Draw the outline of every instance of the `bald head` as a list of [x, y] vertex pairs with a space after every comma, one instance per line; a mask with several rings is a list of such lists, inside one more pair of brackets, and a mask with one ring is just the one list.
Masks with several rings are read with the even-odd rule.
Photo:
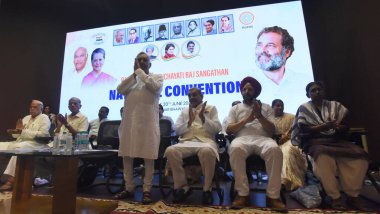
[[30, 114], [33, 118], [41, 114], [43, 109], [43, 103], [41, 101], [37, 100], [32, 100], [32, 102], [31, 102], [29, 110]]
[[78, 73], [82, 71], [86, 65], [88, 55], [87, 52], [86, 48], [82, 47], [80, 47], [75, 51], [74, 56], [74, 64], [75, 68]]

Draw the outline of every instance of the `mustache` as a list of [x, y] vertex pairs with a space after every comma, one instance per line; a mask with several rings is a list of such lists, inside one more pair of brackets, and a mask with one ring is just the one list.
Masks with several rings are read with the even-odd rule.
[[258, 54], [257, 57], [265, 56], [268, 57], [272, 57], [272, 55], [270, 54], [264, 53], [266, 52], [262, 52]]

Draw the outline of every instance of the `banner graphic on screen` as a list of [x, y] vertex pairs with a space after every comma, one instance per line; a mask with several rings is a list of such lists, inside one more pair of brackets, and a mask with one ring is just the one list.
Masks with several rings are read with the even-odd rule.
[[[82, 112], [91, 119], [96, 119], [100, 106], [106, 106], [110, 108], [109, 119], [120, 119], [119, 109], [124, 105], [124, 97], [117, 93], [116, 87], [125, 78], [133, 74], [134, 59], [140, 51], [148, 54], [152, 63], [150, 72], [164, 75], [164, 85], [159, 101], [164, 106], [165, 114], [176, 120], [181, 110], [189, 105], [187, 93], [190, 88], [199, 87], [204, 95], [204, 100], [217, 107], [220, 120], [226, 117], [233, 101], [242, 100], [240, 92], [240, 81], [247, 76], [255, 77], [262, 84], [262, 91], [258, 99], [270, 105], [273, 99], [282, 99], [285, 104], [285, 112], [295, 113], [299, 105], [307, 101], [305, 90], [306, 84], [313, 80], [312, 68], [301, 2], [291, 2], [235, 9], [131, 23], [67, 33], [63, 68], [60, 107], [60, 113], [69, 113], [68, 104], [69, 97], [79, 97], [82, 102]], [[277, 44], [270, 41], [277, 40], [283, 43]]]

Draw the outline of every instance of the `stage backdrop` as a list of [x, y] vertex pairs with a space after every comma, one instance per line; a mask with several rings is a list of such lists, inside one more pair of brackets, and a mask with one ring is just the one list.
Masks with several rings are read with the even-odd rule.
[[[204, 100], [218, 108], [219, 116], [221, 120], [228, 115], [229, 110], [233, 101], [242, 99], [239, 90], [240, 81], [247, 76], [252, 76], [260, 80], [263, 87], [262, 94], [257, 98], [264, 102], [270, 104], [273, 99], [279, 98], [285, 102], [285, 111], [295, 113], [299, 105], [308, 100], [305, 94], [305, 87], [307, 83], [313, 80], [313, 74], [301, 2], [291, 2], [219, 11], [139, 22], [123, 24], [74, 32], [67, 33], [62, 76], [62, 84], [60, 102], [60, 113], [68, 112], [67, 104], [70, 97], [79, 97], [82, 101], [82, 111], [91, 119], [96, 118], [98, 110], [102, 105], [111, 108], [109, 119], [120, 119], [119, 110], [123, 105], [124, 97], [117, 93], [116, 87], [122, 80], [133, 73], [134, 59], [139, 52], [150, 53], [152, 65], [150, 72], [164, 75], [164, 84], [160, 100], [166, 115], [170, 116], [175, 120], [182, 109], [189, 105], [187, 91], [192, 87], [199, 87], [204, 94]], [[278, 26], [287, 30], [294, 39], [295, 50], [286, 63], [286, 70], [284, 79], [277, 85], [266, 77], [255, 62], [255, 50], [258, 34], [264, 27]], [[97, 69], [108, 75], [98, 80], [90, 72]], [[93, 51], [98, 52], [104, 52], [104, 60], [99, 58], [96, 53], [91, 61]], [[83, 70], [78, 74], [76, 70], [84, 66]]]

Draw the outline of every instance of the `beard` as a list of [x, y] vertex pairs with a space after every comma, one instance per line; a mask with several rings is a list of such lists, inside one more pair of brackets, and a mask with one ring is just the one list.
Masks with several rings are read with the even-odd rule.
[[[286, 50], [287, 49], [283, 48], [280, 54], [272, 54], [274, 55], [267, 54], [264, 52], [262, 52], [256, 55], [256, 57], [255, 61], [257, 66], [261, 69], [266, 71], [270, 71], [277, 70], [283, 66], [285, 64], [286, 60], [285, 55]], [[265, 57], [269, 57], [269, 61], [265, 62], [261, 62], [259, 58], [263, 56]]]
[[251, 102], [256, 98], [254, 97], [249, 94], [243, 94], [243, 99], [245, 103], [249, 103]]

